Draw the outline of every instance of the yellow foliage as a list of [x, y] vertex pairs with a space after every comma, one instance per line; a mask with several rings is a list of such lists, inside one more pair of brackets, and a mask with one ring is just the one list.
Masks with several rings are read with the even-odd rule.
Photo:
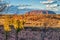
[[25, 21], [18, 20], [20, 21], [19, 25], [18, 25], [20, 29], [21, 29], [25, 28], [23, 26], [23, 22]]
[[40, 14], [26, 14], [24, 15], [12, 15], [8, 16], [10, 15], [5, 15], [1, 16], [0, 20], [0, 24], [3, 24], [4, 26], [4, 30], [7, 31], [11, 31], [11, 29], [9, 25], [13, 25], [16, 30], [19, 28], [19, 29], [23, 29], [25, 25], [26, 26], [37, 26], [41, 27], [42, 25], [42, 27], [46, 26], [51, 27], [52, 26], [59, 25], [60, 28], [60, 15], [55, 15], [51, 14], [53, 15], [48, 14], [50, 15]]
[[[25, 22], [18, 17], [19, 16], [10, 18], [9, 16], [6, 16], [0, 19], [0, 22], [2, 22], [4, 26], [4, 30], [7, 31], [11, 31], [11, 29], [9, 25], [13, 25], [16, 31], [19, 27], [21, 29], [25, 28], [23, 26], [23, 22]], [[1, 19], [4, 19], [3, 22]]]
[[18, 21], [17, 20], [13, 20], [13, 25], [16, 30], [18, 29]]
[[4, 22], [4, 30], [7, 31], [11, 31], [10, 26], [9, 28], [9, 23], [8, 19], [5, 19]]

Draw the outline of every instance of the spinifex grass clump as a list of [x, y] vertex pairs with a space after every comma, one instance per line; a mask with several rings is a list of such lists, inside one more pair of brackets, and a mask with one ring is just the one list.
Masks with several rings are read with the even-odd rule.
[[9, 22], [8, 18], [6, 18], [4, 24], [4, 30], [7, 31], [11, 31], [10, 27], [9, 26]]
[[[9, 25], [13, 25], [16, 31], [18, 29], [23, 29], [24, 27], [23, 28], [24, 23], [23, 25], [24, 21], [25, 20], [19, 20], [21, 19], [17, 16], [12, 16], [10, 19], [10, 16], [3, 16], [0, 20], [1, 23], [1, 20], [3, 24], [4, 26], [4, 30], [7, 31], [11, 31], [11, 29]], [[1, 19], [2, 19], [4, 20], [2, 21]]]

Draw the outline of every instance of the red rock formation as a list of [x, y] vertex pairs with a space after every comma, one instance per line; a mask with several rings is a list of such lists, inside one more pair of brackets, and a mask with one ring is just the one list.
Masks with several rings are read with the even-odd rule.
[[49, 13], [54, 14], [55, 14], [55, 12], [46, 10], [34, 10], [29, 12], [25, 13], [27, 14], [30, 14], [31, 16], [31, 12], [33, 14], [51, 14]]

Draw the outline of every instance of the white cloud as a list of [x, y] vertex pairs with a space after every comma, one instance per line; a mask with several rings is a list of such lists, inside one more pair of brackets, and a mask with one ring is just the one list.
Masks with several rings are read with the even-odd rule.
[[7, 4], [7, 7], [11, 6], [11, 4]]
[[18, 7], [18, 9], [24, 9], [26, 7]]
[[32, 9], [32, 6], [30, 5], [18, 5], [18, 9], [26, 9], [24, 8]]
[[53, 4], [51, 5], [49, 6], [51, 7], [58, 7], [58, 4]]
[[45, 4], [52, 3], [56, 1], [40, 1], [40, 3]]
[[4, 1], [2, 0], [0, 0], [0, 1]]

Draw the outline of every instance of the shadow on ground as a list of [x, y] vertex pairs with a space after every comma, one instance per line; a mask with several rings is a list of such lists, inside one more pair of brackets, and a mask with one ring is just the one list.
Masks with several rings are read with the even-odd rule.
[[0, 40], [60, 40], [60, 29], [55, 28], [57, 29], [47, 28], [49, 29], [43, 28], [26, 28], [17, 32], [14, 28], [11, 27], [12, 31], [8, 32], [5, 32], [2, 26], [0, 28]]

